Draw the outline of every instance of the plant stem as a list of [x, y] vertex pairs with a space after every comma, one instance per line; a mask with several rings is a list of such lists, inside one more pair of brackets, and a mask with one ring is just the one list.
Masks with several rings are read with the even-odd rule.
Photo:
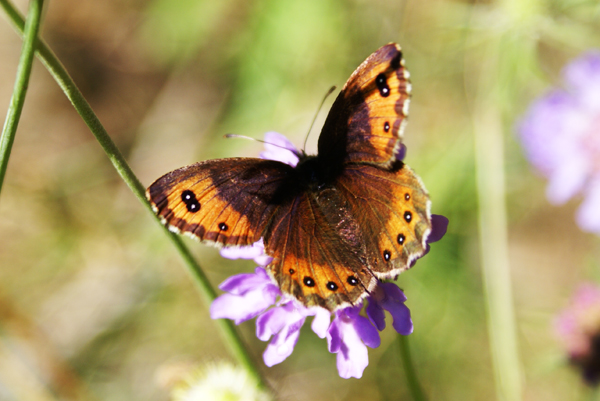
[[409, 340], [408, 336], [398, 335], [400, 351], [402, 362], [410, 392], [414, 401], [426, 401], [427, 399], [417, 378], [416, 374], [416, 370], [414, 366], [410, 351]]
[[5, 122], [0, 140], [0, 192], [1, 192], [8, 164], [18, 125], [25, 100], [32, 68], [34, 53], [35, 40], [38, 33], [41, 20], [41, 13], [43, 5], [43, 0], [31, 0], [28, 13], [27, 21], [25, 25], [24, 32], [22, 52], [20, 58], [12, 97], [9, 106]]
[[474, 103], [473, 118], [475, 142], [475, 155], [478, 203], [479, 240], [481, 265], [487, 314], [487, 322], [496, 389], [496, 397], [498, 401], [517, 401], [522, 399], [521, 374], [516, 335], [516, 328], [508, 252], [508, 235], [505, 196], [504, 155], [503, 132], [501, 118], [495, 96], [498, 92], [497, 76], [499, 43], [492, 43], [483, 57], [487, 63], [484, 67]]
[[[150, 205], [145, 196], [145, 189], [137, 178], [89, 105], [61, 63], [50, 49], [42, 40], [38, 39], [36, 43], [36, 54], [58, 84], [98, 141], [118, 173], [141, 203], [154, 215]], [[241, 366], [246, 369], [259, 385], [267, 390], [268, 386], [233, 323], [226, 319], [217, 319], [216, 322], [226, 343]], [[217, 296], [216, 292], [203, 271], [179, 236], [171, 232], [161, 224], [162, 228], [173, 243], [183, 260], [188, 271], [207, 305], [211, 303]], [[0, 5], [4, 10], [19, 34], [23, 35], [23, 18], [9, 0], [0, 0]]]

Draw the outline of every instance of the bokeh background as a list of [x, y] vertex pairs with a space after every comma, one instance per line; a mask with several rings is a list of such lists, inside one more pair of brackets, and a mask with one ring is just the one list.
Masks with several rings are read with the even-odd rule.
[[[588, 394], [576, 372], [571, 369], [553, 331], [553, 320], [582, 281], [600, 281], [600, 243], [597, 236], [580, 231], [573, 218], [580, 198], [559, 207], [551, 206], [544, 196], [546, 181], [533, 171], [524, 156], [514, 129], [530, 102], [560, 80], [561, 66], [588, 49], [600, 47], [600, 5], [592, 0], [403, 1], [369, 0], [102, 0], [46, 0], [42, 35], [60, 58], [145, 186], [171, 169], [209, 158], [258, 155], [261, 144], [222, 137], [229, 132], [260, 138], [269, 130], [285, 134], [300, 148], [319, 103], [331, 84], [341, 87], [355, 67], [380, 46], [391, 41], [401, 44], [414, 87], [406, 136], [407, 162], [422, 178], [433, 200], [433, 212], [450, 218], [449, 232], [420, 263], [397, 280], [407, 295], [415, 327], [410, 343], [419, 378], [430, 400], [487, 400], [495, 397], [480, 261], [474, 143], [480, 95], [492, 89], [490, 108], [497, 112], [504, 137], [509, 255], [525, 400], [579, 400]], [[172, 367], [232, 360], [179, 257], [159, 226], [123, 183], [90, 132], [42, 65], [36, 60], [0, 203], [0, 400], [166, 400], [169, 393], [161, 378]], [[286, 400], [410, 400], [394, 331], [383, 331], [381, 347], [369, 351], [370, 362], [361, 380], [338, 378], [334, 357], [306, 324], [294, 353], [282, 364], [266, 369], [259, 358], [266, 344], [255, 338], [253, 321], [242, 324], [239, 329], [268, 379]], [[0, 111], [8, 109], [22, 42], [5, 18], [0, 18]], [[253, 270], [253, 262], [223, 260], [215, 249], [185, 239], [215, 286], [230, 275]], [[308, 139], [307, 151], [313, 153], [331, 96]], [[21, 0], [15, 4], [25, 13], [28, 2]]]

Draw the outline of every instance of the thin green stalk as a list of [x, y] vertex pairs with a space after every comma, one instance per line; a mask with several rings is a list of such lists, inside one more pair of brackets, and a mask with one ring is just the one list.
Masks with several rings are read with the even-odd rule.
[[480, 254], [484, 285], [489, 335], [498, 401], [516, 401], [522, 398], [520, 367], [517, 344], [515, 319], [509, 266], [506, 212], [504, 184], [503, 146], [502, 129], [497, 110], [490, 106], [484, 107], [477, 114], [475, 121], [475, 139], [476, 165], [479, 205], [478, 211]]
[[[140, 202], [154, 215], [145, 196], [145, 189], [137, 178], [87, 102], [63, 66], [51, 50], [42, 40], [38, 39], [36, 43], [36, 55], [51, 74], [98, 141], [119, 174]], [[217, 319], [216, 322], [220, 329], [226, 343], [237, 360], [264, 389], [268, 387], [253, 359], [233, 323], [226, 319]], [[204, 300], [209, 305], [217, 296], [216, 292], [203, 271], [179, 236], [171, 232], [165, 227], [161, 225], [183, 259], [186, 267]], [[0, 0], [0, 5], [4, 10], [19, 34], [23, 35], [23, 18], [9, 0]]]
[[7, 115], [0, 140], [0, 192], [1, 192], [10, 156], [27, 91], [32, 68], [34, 53], [34, 44], [38, 33], [41, 20], [41, 13], [43, 5], [43, 0], [32, 0], [30, 3], [23, 41], [22, 53], [20, 58], [12, 97], [8, 108]]
[[479, 54], [477, 60], [484, 59], [486, 64], [481, 67], [481, 75], [474, 102], [473, 116], [475, 147], [475, 156], [478, 202], [478, 214], [480, 255], [487, 315], [487, 323], [496, 388], [496, 397], [498, 401], [517, 401], [522, 399], [521, 367], [519, 359], [516, 332], [516, 327], [508, 253], [508, 235], [505, 191], [503, 127], [496, 97], [499, 91], [498, 81], [499, 43], [491, 41], [485, 54]]
[[416, 372], [410, 351], [409, 340], [408, 336], [398, 335], [401, 358], [409, 389], [413, 401], [426, 401], [427, 399], [417, 378]]

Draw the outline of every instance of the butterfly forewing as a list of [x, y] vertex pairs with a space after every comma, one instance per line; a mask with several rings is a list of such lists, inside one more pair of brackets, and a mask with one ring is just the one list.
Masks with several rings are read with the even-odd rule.
[[239, 246], [252, 244], [260, 239], [267, 224], [278, 206], [273, 199], [282, 182], [286, 179], [292, 167], [275, 161], [247, 158], [226, 159], [205, 161], [173, 171], [155, 181], [147, 190], [147, 196], [153, 208], [159, 217], [171, 230], [187, 234], [201, 240], [229, 246]]
[[380, 164], [388, 166], [392, 163], [399, 148], [408, 110], [410, 91], [409, 74], [405, 68], [399, 45], [389, 44], [376, 51], [359, 66], [346, 83], [331, 109], [319, 139], [319, 157], [335, 163], [351, 162]]

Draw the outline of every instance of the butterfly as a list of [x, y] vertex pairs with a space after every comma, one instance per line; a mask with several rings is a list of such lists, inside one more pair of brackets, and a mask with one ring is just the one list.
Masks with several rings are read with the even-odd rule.
[[146, 194], [156, 214], [173, 231], [187, 234], [202, 241], [226, 247], [251, 245], [262, 239], [266, 254], [273, 258], [266, 269], [282, 291], [307, 307], [318, 306], [332, 311], [358, 303], [374, 289], [379, 279], [389, 279], [408, 269], [426, 251], [426, 241], [432, 227], [429, 196], [420, 179], [399, 157], [408, 110], [411, 87], [400, 47], [391, 42], [370, 55], [352, 74], [333, 103], [318, 140], [318, 155], [309, 155], [297, 150], [299, 161], [295, 167], [278, 161], [253, 158], [230, 158], [204, 161], [172, 171], [158, 179], [147, 189]]

